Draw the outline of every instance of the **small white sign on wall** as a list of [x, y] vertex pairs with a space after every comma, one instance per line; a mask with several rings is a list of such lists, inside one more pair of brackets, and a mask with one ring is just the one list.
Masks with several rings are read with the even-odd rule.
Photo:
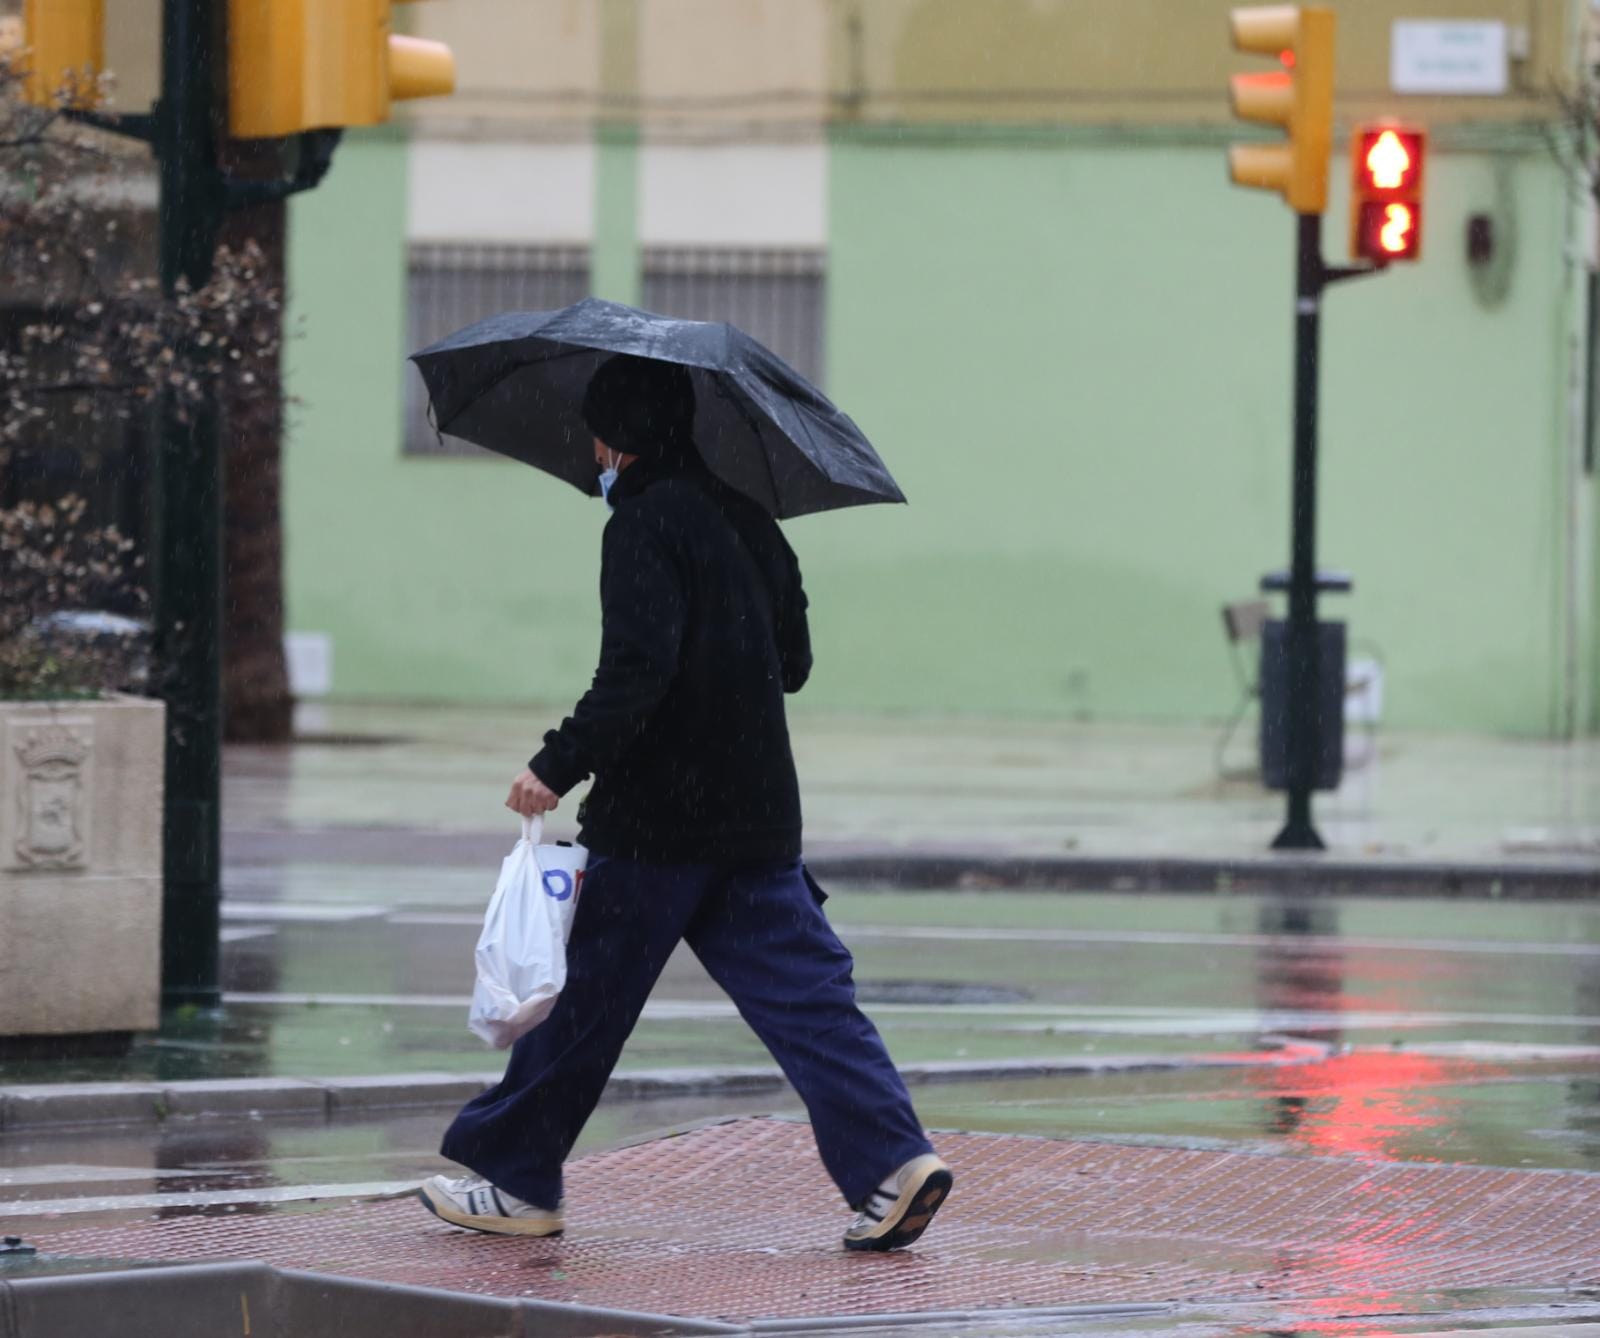
[[1507, 24], [1500, 22], [1395, 20], [1391, 48], [1391, 86], [1398, 93], [1488, 96], [1503, 95], [1509, 91], [1509, 37]]
[[331, 693], [333, 682], [333, 645], [331, 636], [327, 633], [290, 631], [285, 635], [285, 649], [291, 694], [298, 698], [327, 696]]

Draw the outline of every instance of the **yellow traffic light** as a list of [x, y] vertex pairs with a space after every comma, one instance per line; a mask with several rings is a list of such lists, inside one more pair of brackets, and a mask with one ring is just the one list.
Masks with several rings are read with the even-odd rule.
[[103, 70], [105, 38], [105, 0], [25, 0], [21, 23], [22, 67], [26, 73], [24, 95], [29, 102], [39, 105], [53, 105], [64, 90], [71, 102], [93, 102], [95, 98], [77, 86], [96, 77]]
[[275, 138], [308, 130], [379, 124], [389, 119], [393, 100], [442, 95], [455, 91], [455, 58], [447, 45], [392, 33], [392, 0], [229, 0], [229, 133], [238, 138]]
[[1308, 5], [1276, 5], [1234, 9], [1230, 16], [1233, 46], [1238, 50], [1278, 57], [1285, 67], [1279, 72], [1237, 75], [1231, 79], [1232, 107], [1240, 119], [1285, 126], [1289, 135], [1287, 143], [1267, 145], [1236, 145], [1229, 150], [1230, 177], [1237, 185], [1279, 191], [1297, 213], [1320, 214], [1326, 210], [1328, 166], [1332, 145], [1336, 18], [1331, 8]]

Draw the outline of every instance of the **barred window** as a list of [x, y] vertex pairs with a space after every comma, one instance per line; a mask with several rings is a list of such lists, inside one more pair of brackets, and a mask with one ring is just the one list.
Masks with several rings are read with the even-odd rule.
[[761, 341], [817, 386], [823, 383], [826, 261], [824, 252], [812, 249], [647, 247], [644, 255], [643, 304], [648, 310], [688, 319], [729, 321]]
[[[408, 334], [410, 351], [421, 348], [473, 322], [507, 310], [547, 310], [566, 306], [586, 296], [590, 285], [590, 263], [588, 247], [482, 243], [429, 243], [415, 243], [410, 247], [408, 293]], [[480, 449], [456, 438], [438, 436], [427, 418], [427, 396], [420, 376], [413, 367], [407, 370], [403, 451], [421, 455], [480, 455]]]

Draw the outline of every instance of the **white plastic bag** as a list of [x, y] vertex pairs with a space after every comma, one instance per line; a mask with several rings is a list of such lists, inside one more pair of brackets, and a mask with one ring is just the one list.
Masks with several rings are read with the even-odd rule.
[[497, 1048], [504, 1049], [546, 1019], [566, 981], [566, 945], [582, 886], [588, 851], [577, 845], [541, 845], [543, 818], [523, 819], [523, 837], [504, 862], [475, 952], [477, 975], [469, 1016], [469, 1028]]

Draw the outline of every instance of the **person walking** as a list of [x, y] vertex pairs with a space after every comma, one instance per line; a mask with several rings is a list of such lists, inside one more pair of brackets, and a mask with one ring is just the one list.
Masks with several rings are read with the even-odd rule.
[[935, 1154], [878, 1032], [856, 1005], [852, 958], [822, 912], [823, 893], [802, 864], [802, 810], [785, 715], [785, 695], [802, 689], [813, 665], [799, 563], [771, 515], [706, 469], [694, 445], [695, 390], [683, 366], [619, 354], [599, 365], [581, 405], [611, 516], [604, 531], [601, 566], [602, 644], [592, 686], [512, 785], [506, 806], [525, 817], [547, 813], [591, 774], [595, 783], [578, 813], [589, 865], [567, 948], [567, 983], [548, 1019], [515, 1043], [503, 1080], [467, 1104], [444, 1135], [441, 1152], [473, 1174], [431, 1177], [417, 1192], [428, 1209], [444, 1221], [488, 1233], [547, 1237], [563, 1231], [562, 1164], [586, 1123], [668, 957], [685, 940], [775, 1058], [808, 1110], [821, 1162], [855, 1215], [843, 1238], [851, 1250], [894, 1250], [916, 1241], [953, 1188], [952, 1170]]

